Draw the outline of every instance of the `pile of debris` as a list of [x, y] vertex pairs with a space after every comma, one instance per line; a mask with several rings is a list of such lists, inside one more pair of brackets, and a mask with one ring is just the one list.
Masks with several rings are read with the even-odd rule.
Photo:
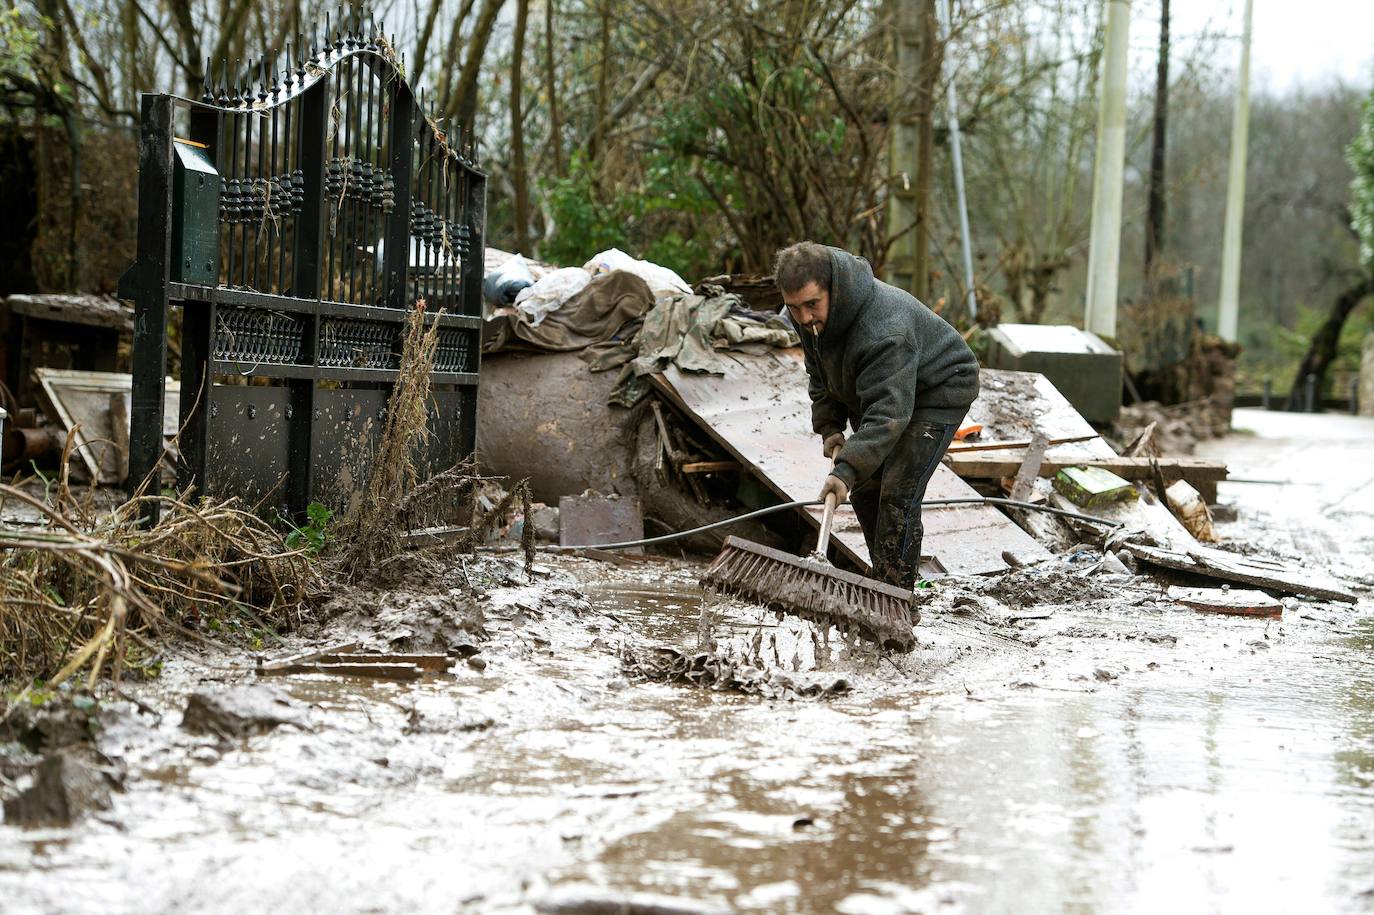
[[[594, 371], [609, 352], [633, 368], [636, 401], [651, 389], [648, 406], [627, 415], [591, 403], [594, 390], [580, 370], [546, 355], [538, 370], [491, 358], [483, 365], [485, 394], [483, 459], [498, 464], [489, 470], [511, 474], [527, 470], [512, 443], [526, 441], [534, 454], [559, 454], [556, 469], [527, 468], [538, 499], [591, 488], [642, 507], [644, 525], [662, 534], [766, 505], [814, 498], [827, 471], [811, 433], [806, 374], [799, 349], [781, 336], [763, 348], [735, 348], [725, 360], [712, 351], [731, 345], [719, 322], [731, 312], [707, 305], [727, 285], [778, 316], [764, 279], [718, 278], [689, 296], [677, 275], [611, 251], [580, 269], [590, 277], [601, 263], [622, 265], [625, 277], [651, 289], [638, 306], [601, 325], [581, 352]], [[1180, 407], [1129, 406], [1110, 442], [1044, 376], [1035, 372], [984, 369], [981, 394], [928, 488], [922, 575], [984, 575], [1037, 564], [1087, 541], [1118, 566], [1182, 570], [1221, 582], [1257, 584], [1285, 593], [1354, 596], [1339, 584], [1208, 546], [1218, 540], [1209, 508], [1228, 469], [1220, 462], [1186, 456], [1190, 441], [1221, 434], [1229, 427], [1234, 351], [1197, 335], [1185, 375], [1190, 402]], [[866, 545], [852, 511], [842, 507], [832, 536], [832, 560], [861, 572], [869, 567]], [[803, 552], [819, 521], [819, 509], [808, 509], [771, 527], [792, 549]], [[503, 432], [501, 400], [510, 400], [519, 389], [529, 423]], [[578, 313], [597, 276], [540, 320]], [[554, 376], [559, 382], [546, 395], [512, 379]], [[675, 493], [694, 510], [678, 512], [664, 493]], [[488, 339], [493, 355], [509, 348], [508, 337]], [[533, 280], [517, 298], [545, 282], [532, 267]], [[507, 317], [517, 325], [536, 321], [523, 313]], [[558, 407], [571, 397], [578, 405], [576, 415]], [[695, 545], [708, 550], [720, 540], [713, 536]], [[623, 387], [613, 386], [608, 400], [618, 403]]]

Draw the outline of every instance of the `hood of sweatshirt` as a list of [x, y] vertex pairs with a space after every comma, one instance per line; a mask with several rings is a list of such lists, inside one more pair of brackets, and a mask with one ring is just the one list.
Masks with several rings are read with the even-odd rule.
[[835, 247], [829, 247], [832, 273], [828, 316], [825, 327], [820, 336], [821, 340], [828, 342], [843, 338], [868, 303], [875, 290], [875, 281], [872, 269], [867, 260]]

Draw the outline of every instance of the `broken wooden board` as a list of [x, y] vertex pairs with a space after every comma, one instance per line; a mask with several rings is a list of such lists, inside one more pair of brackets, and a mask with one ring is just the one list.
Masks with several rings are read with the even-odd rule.
[[[132, 385], [131, 374], [40, 368], [35, 369], [44, 411], [53, 422], [59, 423], [66, 434], [79, 425], [75, 450], [90, 479], [99, 484], [118, 484], [124, 482], [119, 470], [127, 465], [127, 456], [120, 456], [118, 443], [129, 441], [128, 428], [116, 430], [112, 420], [112, 398], [129, 397]], [[179, 430], [180, 383], [169, 378], [165, 384], [163, 434], [165, 439], [174, 438]], [[125, 415], [127, 423], [127, 410], [117, 410]]]
[[1165, 499], [1169, 507], [1175, 515], [1198, 541], [1215, 544], [1219, 540], [1214, 529], [1212, 516], [1205, 501], [1194, 487], [1184, 480], [1178, 480], [1165, 489]]
[[[1045, 376], [1038, 373], [1007, 370], [982, 369], [980, 373], [980, 394], [970, 409], [966, 422], [984, 425], [982, 437], [986, 442], [1030, 441], [1038, 430], [1052, 442], [1045, 455], [1048, 460], [1060, 462], [1062, 466], [1093, 458], [1116, 456], [1115, 452]], [[1011, 453], [1004, 456], [1020, 462], [1022, 454]]]
[[1276, 619], [1281, 618], [1283, 607], [1281, 602], [1259, 590], [1219, 588], [1190, 588], [1174, 586], [1168, 589], [1169, 599], [1201, 612]]
[[[644, 535], [642, 510], [639, 500], [633, 497], [608, 498], [600, 495], [562, 496], [559, 501], [560, 545], [564, 547], [575, 546], [579, 547], [603, 545], [643, 539]], [[634, 547], [633, 552], [642, 552], [642, 548]]]
[[13, 313], [41, 320], [106, 328], [131, 333], [134, 325], [134, 311], [115, 297], [91, 295], [35, 294], [17, 294], [9, 296], [5, 303]]
[[[728, 367], [725, 376], [683, 373], [671, 365], [663, 374], [647, 376], [657, 390], [759, 478], [782, 500], [814, 500], [828, 472], [828, 462], [821, 454], [820, 439], [812, 432], [806, 374], [799, 350], [777, 350], [758, 356], [735, 352], [722, 354]], [[1007, 569], [1004, 551], [1027, 563], [1049, 556], [1045, 549], [997, 509], [986, 505], [961, 505], [924, 510], [924, 540], [922, 573], [944, 571], [955, 574], [979, 574]], [[843, 505], [836, 513], [832, 541], [838, 550], [865, 570], [870, 567], [867, 548], [853, 510]], [[938, 467], [927, 489], [927, 500], [977, 498], [977, 493], [944, 466]], [[820, 509], [811, 509], [806, 513], [819, 528]]]
[[[1000, 441], [986, 441], [980, 440], [952, 442], [946, 453], [961, 453], [985, 451], [1004, 451], [1016, 449], [1031, 449], [1035, 446], [1036, 438]], [[1090, 435], [1082, 435], [1045, 441], [1046, 446], [1073, 444], [1089, 442], [1101, 437], [1094, 433]], [[1042, 433], [1036, 434], [1043, 437]]]
[[1232, 581], [1292, 594], [1351, 603], [1357, 602], [1357, 596], [1333, 579], [1308, 569], [1302, 569], [1254, 557], [1246, 557], [1199, 545], [1184, 552], [1175, 550], [1128, 544], [1123, 547], [1139, 560], [1163, 567], [1227, 581]]

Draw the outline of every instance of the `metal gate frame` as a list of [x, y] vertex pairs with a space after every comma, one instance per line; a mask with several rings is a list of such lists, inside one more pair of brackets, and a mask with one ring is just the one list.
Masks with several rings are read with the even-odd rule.
[[[425, 300], [427, 321], [440, 325], [430, 410], [430, 445], [422, 463], [431, 471], [451, 466], [474, 451], [479, 370], [486, 175], [477, 167], [475, 143], [446, 135], [407, 83], [383, 31], [355, 18], [313, 46], [279, 72], [275, 61], [246, 68], [257, 83], [233, 85], [226, 65], [219, 85], [196, 101], [168, 94], [143, 94], [140, 150], [137, 259], [120, 282], [120, 295], [135, 302], [129, 477], [130, 496], [155, 475], [164, 450], [163, 419], [169, 309], [182, 308], [178, 489], [278, 506], [299, 517], [312, 499], [337, 504], [362, 486], [397, 368], [402, 328], [410, 308]], [[182, 257], [196, 242], [197, 216], [176, 186], [177, 144], [198, 149], [222, 179], [212, 225], [200, 225], [203, 262]]]

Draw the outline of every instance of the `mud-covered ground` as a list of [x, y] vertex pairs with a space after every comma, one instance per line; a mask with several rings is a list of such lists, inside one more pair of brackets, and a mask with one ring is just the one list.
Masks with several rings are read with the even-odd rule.
[[[838, 644], [821, 665], [808, 627], [733, 605], [707, 621], [722, 658], [733, 658], [726, 691], [641, 679], [666, 644], [691, 654], [703, 634], [698, 565], [676, 561], [609, 563], [544, 556], [530, 584], [513, 557], [469, 559], [398, 592], [350, 594], [328, 626], [269, 649], [276, 656], [334, 640], [464, 655], [450, 675], [404, 684], [298, 676], [257, 680], [242, 655], [171, 657], [162, 678], [93, 710], [97, 766], [123, 787], [69, 828], [0, 826], [0, 909], [6, 912], [319, 911], [816, 911], [867, 912], [1144, 911], [1363, 911], [1374, 907], [1374, 563], [1374, 421], [1244, 412], [1236, 419], [1243, 432], [1199, 450], [1232, 461], [1232, 476], [1285, 482], [1222, 484], [1221, 498], [1237, 512], [1222, 534], [1345, 575], [1364, 595], [1358, 607], [1287, 599], [1281, 621], [1206, 616], [1169, 603], [1155, 578], [1117, 574], [1090, 552], [993, 579], [942, 582], [926, 596], [917, 652], [882, 658]], [[12, 797], [29, 776], [17, 776], [0, 789]]]

